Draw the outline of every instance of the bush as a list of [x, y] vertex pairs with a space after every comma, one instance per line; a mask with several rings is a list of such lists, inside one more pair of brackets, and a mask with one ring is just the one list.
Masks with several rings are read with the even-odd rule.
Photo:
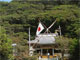
[[37, 60], [37, 56], [34, 56], [30, 57], [30, 56], [26, 58], [23, 58], [23, 60]]

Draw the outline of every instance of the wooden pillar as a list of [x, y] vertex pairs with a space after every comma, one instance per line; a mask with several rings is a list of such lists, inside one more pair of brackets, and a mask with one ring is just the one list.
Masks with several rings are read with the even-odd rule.
[[43, 55], [43, 49], [41, 49], [41, 55]]
[[47, 54], [49, 52], [47, 48]]
[[52, 49], [52, 53], [54, 56], [54, 49]]

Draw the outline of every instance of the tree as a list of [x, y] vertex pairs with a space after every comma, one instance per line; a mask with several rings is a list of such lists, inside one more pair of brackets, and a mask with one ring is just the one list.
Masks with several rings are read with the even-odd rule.
[[12, 60], [12, 40], [9, 38], [8, 37], [4, 28], [2, 27], [0, 27], [0, 60]]
[[70, 48], [70, 53], [71, 57], [70, 55], [70, 60], [76, 60], [74, 59], [79, 60], [79, 56], [80, 52], [79, 47], [79, 40], [75, 38], [71, 41]]
[[66, 37], [60, 36], [58, 37], [56, 37], [56, 44], [61, 51], [62, 56], [61, 60], [64, 60], [64, 53], [69, 51], [70, 41], [71, 40], [73, 40]]
[[[14, 34], [12, 37], [13, 42], [17, 44], [16, 46], [17, 54], [16, 59], [19, 59], [17, 60], [25, 58], [28, 56], [28, 43], [27, 42], [28, 38], [28, 34], [25, 32], [21, 32]], [[22, 58], [22, 56], [23, 56], [23, 57]]]

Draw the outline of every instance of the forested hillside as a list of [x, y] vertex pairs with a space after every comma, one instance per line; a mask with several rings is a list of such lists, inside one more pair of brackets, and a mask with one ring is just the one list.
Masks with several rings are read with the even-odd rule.
[[[35, 35], [37, 27], [39, 20], [48, 27], [53, 21], [57, 20], [57, 22], [55, 24], [50, 30], [52, 33], [56, 30], [54, 29], [58, 29], [59, 25], [61, 26], [62, 34], [64, 36], [69, 37], [67, 38], [72, 38], [73, 40], [74, 45], [71, 48], [73, 49], [74, 47], [74, 51], [72, 52], [73, 56], [75, 57], [72, 59], [76, 60], [74, 59], [77, 55], [77, 59], [79, 58], [78, 54], [79, 46], [78, 48], [79, 43], [77, 42], [79, 42], [80, 26], [80, 1], [70, 0], [62, 0], [64, 1], [58, 0], [37, 0], [31, 1], [33, 0], [29, 1], [31, 0], [27, 1], [29, 0], [12, 0], [12, 2], [0, 2], [0, 26], [4, 28], [5, 28], [7, 36], [8, 34], [9, 36], [9, 37], [12, 41], [13, 43], [17, 43], [17, 47], [19, 56], [21, 56], [26, 57], [28, 52], [28, 47], [27, 43], [28, 39], [28, 29], [30, 26], [31, 30], [31, 39], [33, 39]], [[76, 48], [76, 52], [75, 52], [75, 48]], [[75, 53], [75, 56], [74, 54]]]

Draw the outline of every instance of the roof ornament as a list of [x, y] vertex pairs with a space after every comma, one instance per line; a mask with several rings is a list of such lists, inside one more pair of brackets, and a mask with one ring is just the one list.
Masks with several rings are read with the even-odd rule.
[[56, 19], [46, 30], [47, 34], [49, 30], [56, 22]]

